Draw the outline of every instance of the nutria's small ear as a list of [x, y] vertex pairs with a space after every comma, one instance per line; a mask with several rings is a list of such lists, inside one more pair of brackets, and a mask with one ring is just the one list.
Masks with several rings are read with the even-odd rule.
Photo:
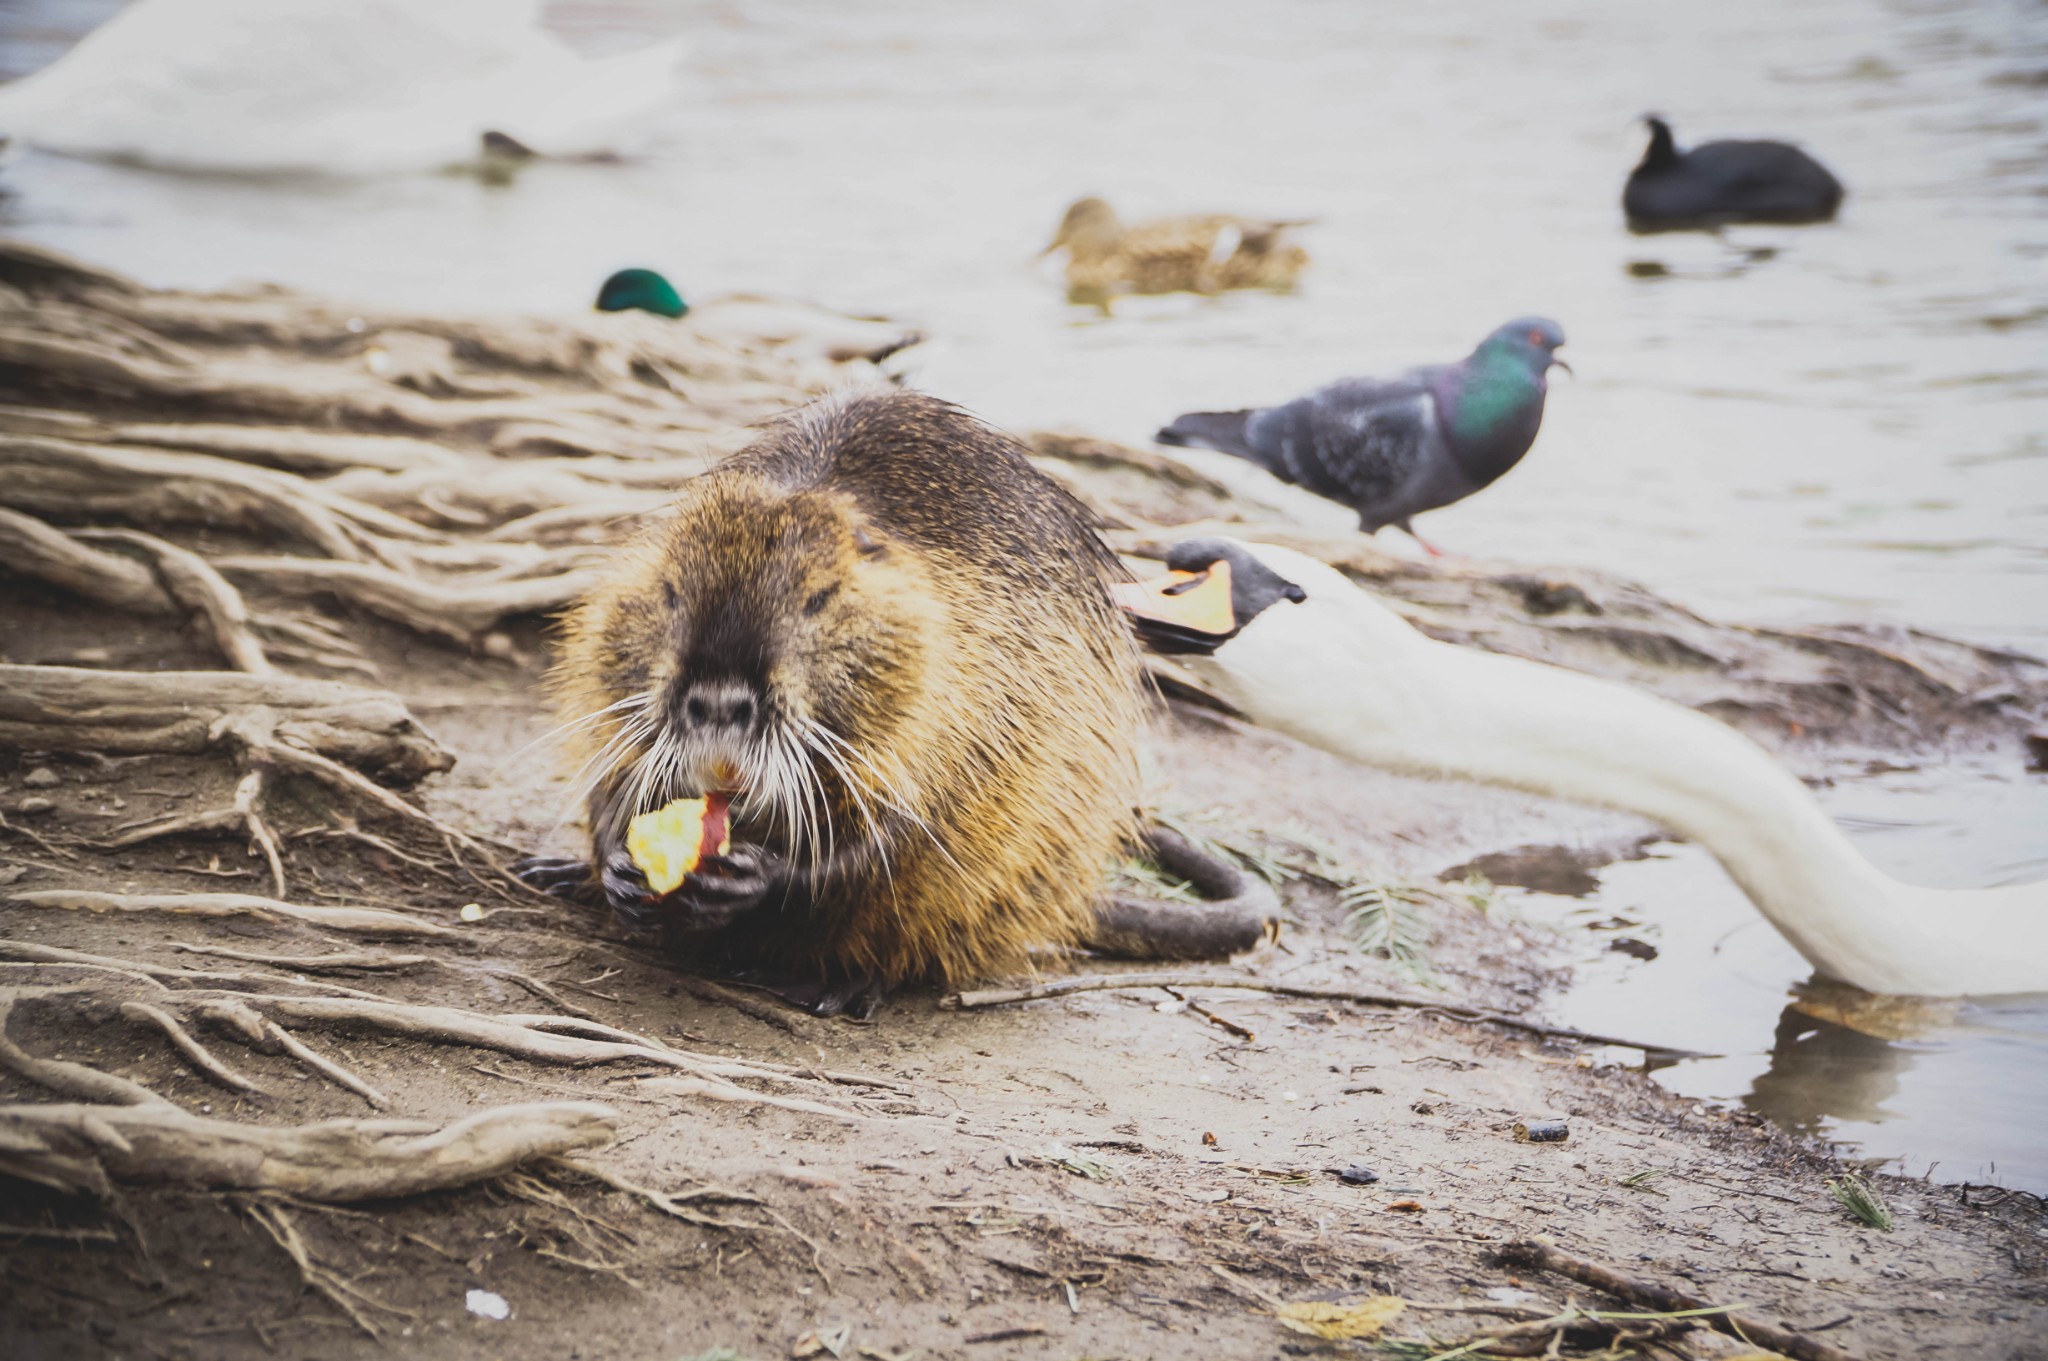
[[865, 558], [876, 558], [887, 551], [886, 543], [863, 526], [856, 525], [853, 531], [854, 544], [858, 552]]

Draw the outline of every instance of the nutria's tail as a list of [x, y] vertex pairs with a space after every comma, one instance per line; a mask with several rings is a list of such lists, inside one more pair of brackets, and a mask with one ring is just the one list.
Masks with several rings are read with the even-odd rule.
[[1199, 412], [1183, 414], [1155, 434], [1155, 441], [1165, 445], [1208, 448], [1262, 463], [1249, 441], [1246, 425], [1255, 411], [1247, 409], [1227, 412]]

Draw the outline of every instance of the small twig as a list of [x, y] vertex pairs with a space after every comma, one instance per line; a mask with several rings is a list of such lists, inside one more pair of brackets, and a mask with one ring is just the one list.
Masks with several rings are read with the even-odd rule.
[[1697, 1314], [1715, 1328], [1799, 1361], [1856, 1361], [1850, 1354], [1799, 1333], [1748, 1317], [1720, 1311], [1699, 1298], [1661, 1284], [1629, 1276], [1612, 1267], [1531, 1240], [1504, 1244], [1493, 1256], [1498, 1265], [1553, 1272], [1635, 1304], [1666, 1313]]
[[1084, 992], [1141, 988], [1231, 988], [1318, 1000], [1348, 1001], [1363, 1005], [1430, 1010], [1459, 1023], [1496, 1025], [1543, 1037], [1638, 1049], [1646, 1053], [1691, 1058], [1711, 1057], [1701, 1053], [1540, 1023], [1440, 1000], [1345, 988], [1292, 985], [1251, 979], [1176, 973], [1131, 973], [1081, 976], [1017, 988], [964, 991], [946, 998], [941, 1005], [961, 1009], [974, 1009], [1060, 997]]
[[1254, 1041], [1256, 1037], [1254, 1032], [1210, 1010], [1171, 987], [1162, 989], [1176, 1000], [1182, 1002], [1189, 1011], [1231, 1034], [1249, 1043]]
[[1034, 1323], [968, 1335], [962, 1338], [963, 1344], [978, 1344], [1017, 1340], [1045, 1335], [1048, 1331], [1045, 1325]]
[[1666, 1169], [1663, 1174], [1725, 1192], [1768, 1198], [1789, 1204], [1800, 1204], [1799, 1199], [1755, 1188], [1733, 1186], [1711, 1181], [1674, 1170]]

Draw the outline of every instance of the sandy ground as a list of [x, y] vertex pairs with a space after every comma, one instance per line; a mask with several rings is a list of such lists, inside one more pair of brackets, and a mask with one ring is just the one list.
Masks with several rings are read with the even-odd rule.
[[[685, 1220], [556, 1164], [445, 1192], [350, 1204], [131, 1184], [100, 1200], [0, 1182], [0, 1351], [11, 1357], [789, 1357], [1164, 1358], [1372, 1353], [1373, 1340], [1322, 1342], [1275, 1320], [1285, 1303], [1398, 1295], [1412, 1303], [1385, 1331], [1426, 1357], [1543, 1310], [1626, 1307], [1564, 1279], [1493, 1264], [1503, 1243], [1534, 1237], [1865, 1358], [2048, 1356], [2048, 1216], [2031, 1196], [1890, 1179], [1879, 1185], [1897, 1220], [1888, 1234], [1854, 1221], [1828, 1194], [1839, 1163], [1741, 1113], [1679, 1101], [1612, 1055], [1430, 1010], [1291, 999], [1248, 990], [1128, 988], [970, 1011], [910, 989], [864, 1024], [817, 1020], [751, 994], [708, 988], [575, 908], [492, 889], [423, 840], [384, 826], [385, 848], [335, 833], [355, 826], [314, 787], [283, 785], [273, 811], [295, 900], [388, 907], [461, 933], [418, 948], [281, 921], [0, 907], [0, 940], [161, 968], [243, 972], [242, 988], [315, 983], [494, 1015], [568, 1011], [698, 1053], [789, 1064], [811, 1112], [680, 1093], [645, 1063], [544, 1064], [488, 1050], [337, 1027], [302, 1037], [391, 1098], [387, 1114], [443, 1123], [502, 1103], [588, 1099], [610, 1106], [616, 1136], [586, 1162], [676, 1197]], [[1810, 768], [1852, 747], [2018, 742], [2027, 706], [1899, 686], [1889, 663], [1854, 668], [1840, 639], [1777, 647], [1589, 577], [1381, 564], [1381, 582], [1444, 632], [1643, 680], [1752, 725]], [[1178, 702], [1158, 708], [1148, 742], [1158, 804], [1217, 833], [1278, 850], [1311, 839], [1390, 880], [1430, 888], [1440, 872], [1523, 847], [1626, 848], [1647, 829], [1626, 819], [1494, 792], [1381, 777]], [[118, 758], [23, 751], [0, 755], [0, 870], [9, 891], [269, 892], [269, 875], [234, 833], [104, 849], [111, 827], [229, 803], [238, 771], [214, 755]], [[349, 612], [347, 627], [381, 677], [458, 758], [416, 796], [446, 821], [519, 847], [573, 848], [537, 694], [546, 638], [528, 618], [474, 652]], [[1435, 992], [1353, 945], [1331, 890], [1296, 880], [1280, 940], [1210, 976], [1408, 993], [1533, 1017], [1554, 985], [1548, 934], [1444, 889], [1423, 895], [1416, 921]], [[105, 968], [0, 964], [19, 996], [7, 1033], [23, 1050], [143, 1081], [184, 1110], [273, 1126], [373, 1114], [362, 1100], [279, 1055], [216, 1045], [261, 1093], [231, 1092], [170, 1052], [161, 1034], [76, 998]], [[175, 622], [86, 611], [55, 587], [11, 578], [0, 600], [0, 661], [158, 669], [218, 665], [204, 640]], [[402, 950], [416, 962], [296, 972], [281, 958]], [[1741, 1344], [1700, 1329], [1656, 1342], [1666, 1355], [1728, 1355]], [[1565, 1142], [1517, 1142], [1517, 1123], [1565, 1119]], [[1909, 670], [1936, 675], [1962, 651], [1928, 640]], [[10, 1071], [0, 1101], [44, 1102], [50, 1094]], [[1595, 1354], [1613, 1329], [1563, 1338], [1561, 1355]], [[1048, 957], [1046, 977], [1121, 966]], [[271, 957], [267, 964], [194, 956], [181, 945]], [[1506, 1342], [1507, 1354], [1542, 1354], [1544, 1332]], [[2037, 706], [2031, 670], [2006, 678]], [[1181, 519], [1217, 509], [1194, 495]]]

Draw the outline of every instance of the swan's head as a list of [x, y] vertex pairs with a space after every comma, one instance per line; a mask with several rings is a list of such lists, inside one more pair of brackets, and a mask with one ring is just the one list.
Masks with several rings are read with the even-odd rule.
[[1419, 637], [1409, 625], [1333, 567], [1309, 555], [1285, 547], [1212, 537], [1186, 540], [1173, 546], [1166, 559], [1169, 574], [1154, 581], [1116, 586], [1117, 598], [1147, 646], [1163, 654], [1227, 658], [1276, 648], [1285, 649], [1309, 639], [1357, 639], [1374, 648], [1395, 648]]
[[1168, 575], [1153, 581], [1116, 587], [1117, 597], [1148, 648], [1180, 657], [1249, 715], [1286, 731], [1296, 731], [1304, 714], [1318, 721], [1329, 712], [1334, 694], [1357, 695], [1363, 677], [1386, 678], [1407, 675], [1427, 641], [1402, 619], [1330, 565], [1290, 548], [1203, 537], [1176, 544], [1167, 556]]
[[1141, 639], [1156, 652], [1172, 655], [1212, 655], [1275, 604], [1300, 604], [1307, 598], [1304, 588], [1263, 561], [1259, 553], [1273, 551], [1222, 538], [1185, 540], [1168, 551], [1168, 576], [1149, 582], [1117, 586], [1117, 600], [1131, 618]]
[[596, 310], [608, 312], [638, 310], [673, 319], [683, 317], [690, 309], [673, 285], [657, 271], [641, 268], [629, 268], [614, 273], [602, 285], [595, 303]]

